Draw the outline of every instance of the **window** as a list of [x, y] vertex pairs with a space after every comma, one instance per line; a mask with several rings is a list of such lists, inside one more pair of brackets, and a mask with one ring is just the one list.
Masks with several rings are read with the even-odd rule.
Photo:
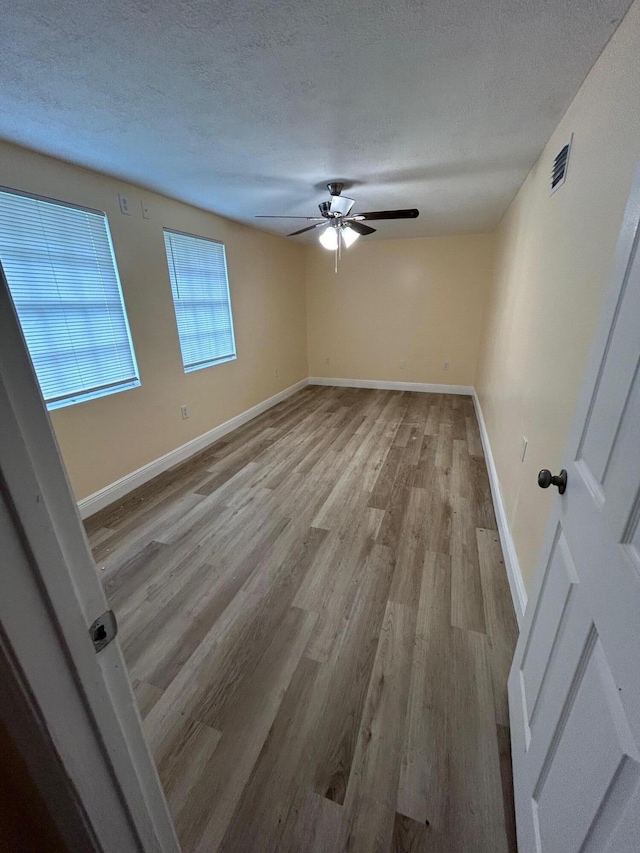
[[103, 213], [0, 189], [0, 258], [47, 408], [53, 409], [134, 387], [140, 383], [106, 217]]
[[166, 230], [164, 234], [168, 265], [184, 368], [187, 372], [235, 359], [236, 353], [224, 244], [212, 240]]

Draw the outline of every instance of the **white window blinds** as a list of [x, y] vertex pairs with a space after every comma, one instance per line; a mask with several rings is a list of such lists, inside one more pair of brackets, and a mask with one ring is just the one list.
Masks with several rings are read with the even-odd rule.
[[139, 385], [139, 378], [106, 218], [102, 213], [6, 191], [0, 191], [0, 258], [42, 392], [49, 410]]
[[168, 265], [184, 368], [187, 372], [236, 358], [232, 316], [224, 244], [207, 239], [166, 230], [164, 234]]

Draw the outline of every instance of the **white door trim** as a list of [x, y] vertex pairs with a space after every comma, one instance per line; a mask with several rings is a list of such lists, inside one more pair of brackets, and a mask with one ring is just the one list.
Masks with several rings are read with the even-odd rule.
[[108, 608], [104, 596], [6, 284], [0, 274], [0, 405], [2, 436], [0, 443], [1, 539], [4, 566], [0, 575], [0, 630], [3, 670], [13, 672], [12, 687], [15, 696], [31, 709], [32, 720], [54, 752], [49, 758], [63, 766], [76, 807], [74, 831], [87, 838], [89, 826], [94, 838], [92, 847], [110, 853], [148, 852], [177, 853], [179, 847], [154, 764], [147, 745], [117, 639], [96, 655], [87, 627]]

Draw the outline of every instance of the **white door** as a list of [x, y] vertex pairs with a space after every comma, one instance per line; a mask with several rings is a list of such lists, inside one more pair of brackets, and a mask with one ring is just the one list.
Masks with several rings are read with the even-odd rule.
[[631, 192], [616, 255], [613, 288], [605, 307], [563, 465], [569, 477], [563, 497], [551, 486], [552, 516], [533, 594], [530, 599], [509, 680], [518, 840], [520, 853], [585, 853], [595, 851], [640, 852], [640, 254], [640, 171]]
[[0, 266], [0, 681], [0, 715], [22, 752], [69, 850], [111, 853], [178, 853], [178, 844], [154, 764], [147, 747], [117, 638], [97, 653], [87, 628], [108, 609], [51, 427]]

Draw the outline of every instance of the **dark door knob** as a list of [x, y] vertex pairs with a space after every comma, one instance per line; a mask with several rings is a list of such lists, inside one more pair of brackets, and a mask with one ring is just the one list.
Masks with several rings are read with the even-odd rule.
[[545, 489], [552, 485], [556, 486], [561, 496], [565, 492], [567, 484], [567, 473], [565, 469], [561, 470], [559, 475], [554, 476], [548, 469], [542, 469], [538, 475], [538, 483], [539, 487]]

